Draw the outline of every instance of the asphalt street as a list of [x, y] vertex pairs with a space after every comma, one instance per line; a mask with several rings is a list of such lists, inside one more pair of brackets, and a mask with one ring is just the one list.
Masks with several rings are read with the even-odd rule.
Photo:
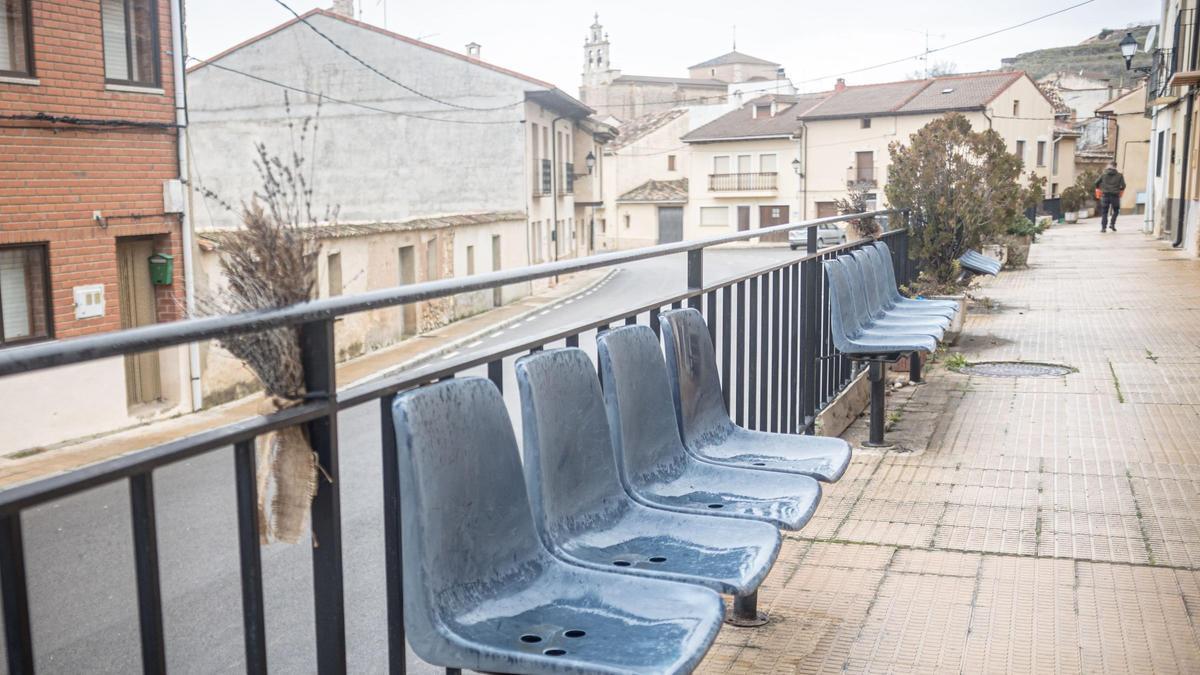
[[[127, 483], [118, 482], [24, 512], [23, 519], [36, 666], [42, 673], [129, 672], [141, 670]], [[225, 448], [158, 470], [154, 475], [168, 668], [177, 673], [245, 672], [232, 452]], [[345, 410], [339, 417], [340, 468], [348, 671], [353, 673], [386, 672], [387, 645], [379, 415], [376, 403]], [[577, 298], [559, 302], [516, 324], [490, 333], [444, 357], [448, 361], [620, 313], [623, 309], [681, 292], [686, 288], [686, 257], [679, 255], [631, 263]], [[269, 662], [274, 672], [298, 673], [315, 671], [310, 541], [290, 546], [275, 544], [262, 548]], [[734, 249], [706, 252], [705, 279], [709, 284], [800, 255], [782, 248]], [[505, 386], [511, 412], [515, 412], [515, 383]], [[412, 672], [440, 672], [414, 662]], [[584, 338], [580, 344], [594, 356], [593, 340]], [[511, 362], [506, 362], [506, 380], [512, 377]]]

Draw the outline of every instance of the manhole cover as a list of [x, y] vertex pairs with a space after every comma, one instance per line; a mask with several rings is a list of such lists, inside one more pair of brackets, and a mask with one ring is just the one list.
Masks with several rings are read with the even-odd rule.
[[979, 362], [960, 367], [959, 372], [970, 375], [990, 377], [1052, 377], [1063, 376], [1076, 371], [1068, 366], [1053, 364], [1025, 362]]

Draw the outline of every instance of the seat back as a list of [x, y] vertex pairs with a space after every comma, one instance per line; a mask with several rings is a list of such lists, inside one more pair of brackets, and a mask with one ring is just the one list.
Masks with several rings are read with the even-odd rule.
[[440, 624], [454, 623], [454, 617], [472, 608], [481, 597], [518, 592], [535, 578], [549, 557], [536, 534], [524, 485], [516, 441], [501, 394], [489, 380], [473, 377], [453, 379], [403, 393], [394, 398], [393, 411], [399, 463], [402, 522], [405, 614], [409, 640], [424, 658], [445, 642], [435, 637]]
[[628, 486], [641, 484], [657, 475], [672, 472], [686, 460], [671, 395], [664, 358], [657, 337], [648, 326], [636, 325], [620, 327], [606, 332], [597, 340], [606, 411], [612, 439], [624, 483]]
[[848, 291], [846, 295], [850, 303], [852, 323], [847, 328], [855, 335], [869, 326], [872, 318], [867, 309], [863, 274], [856, 260], [848, 255], [843, 255], [836, 258], [835, 262], [845, 271]]
[[850, 291], [845, 268], [835, 260], [828, 260], [823, 263], [827, 284], [827, 293], [830, 307], [829, 316], [829, 324], [831, 336], [835, 347], [844, 352], [850, 350], [850, 341], [857, 332], [851, 327], [855, 325], [853, 314], [852, 303], [848, 295]]
[[868, 289], [870, 278], [867, 273], [859, 258], [852, 255], [842, 255], [839, 259], [848, 271], [853, 282], [852, 286], [854, 290], [853, 297], [855, 304], [856, 316], [859, 320], [858, 328], [866, 328], [875, 317], [876, 311], [870, 303], [870, 295]]
[[891, 267], [891, 255], [874, 244], [863, 249], [873, 262], [874, 282], [877, 295], [880, 299], [884, 308], [889, 309], [895, 305], [895, 296], [899, 290], [889, 286], [889, 278], [887, 272]]
[[706, 445], [727, 435], [732, 429], [733, 424], [725, 406], [713, 343], [702, 315], [692, 307], [662, 313], [660, 317], [667, 369], [681, 435], [685, 443]]
[[886, 284], [888, 297], [895, 298], [899, 297], [899, 288], [894, 268], [892, 255], [890, 249], [886, 243], [882, 241], [878, 241], [873, 244], [879, 255], [881, 264], [880, 268], [883, 273]]
[[524, 434], [524, 473], [535, 523], [547, 546], [584, 529], [594, 528], [597, 522], [616, 517], [628, 508], [628, 498], [622, 487], [611, 440], [601, 389], [594, 365], [588, 356], [577, 347], [539, 352], [516, 361], [516, 374], [520, 395]]
[[851, 256], [858, 264], [863, 276], [867, 305], [871, 316], [877, 316], [885, 310], [886, 306], [880, 294], [880, 289], [878, 283], [879, 272], [877, 268], [877, 258], [870, 252], [872, 247], [865, 247], [851, 252]]

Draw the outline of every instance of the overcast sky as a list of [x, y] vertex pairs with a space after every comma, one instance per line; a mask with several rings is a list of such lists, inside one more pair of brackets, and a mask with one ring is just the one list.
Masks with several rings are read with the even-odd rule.
[[[812, 1], [749, 3], [726, 0], [611, 0], [589, 3], [554, 0], [452, 0], [441, 2], [398, 0], [356, 0], [363, 20], [461, 53], [468, 41], [482, 44], [482, 59], [552, 82], [573, 95], [578, 93], [585, 35], [596, 10], [610, 38], [612, 64], [626, 74], [686, 76], [686, 67], [730, 50], [735, 26], [738, 51], [782, 63], [789, 77], [803, 90], [825, 89], [832, 80], [821, 78], [923, 52], [928, 29], [931, 48], [970, 38], [1076, 4], [1081, 0], [1005, 0], [997, 3], [968, 0], [900, 0]], [[1089, 4], [1008, 32], [931, 55], [930, 62], [951, 61], [962, 71], [997, 68], [1001, 58], [1041, 48], [1074, 44], [1104, 28], [1122, 28], [1132, 23], [1157, 22], [1161, 4], [1153, 0], [1094, 0]], [[189, 54], [206, 58], [289, 19], [291, 15], [274, 0], [191, 0], [187, 5]], [[845, 76], [850, 84], [901, 79], [921, 66], [919, 60], [912, 61]], [[330, 5], [333, 0], [284, 0], [299, 12]]]

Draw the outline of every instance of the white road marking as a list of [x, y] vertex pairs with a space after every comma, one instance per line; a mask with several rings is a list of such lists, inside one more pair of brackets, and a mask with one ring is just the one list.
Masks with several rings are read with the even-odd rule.
[[540, 316], [544, 316], [549, 314], [550, 312], [550, 310], [544, 310], [537, 315]]
[[488, 336], [493, 338], [501, 336], [504, 332], [504, 330], [498, 330], [493, 332]]
[[474, 348], [479, 346], [483, 344], [482, 340], [477, 340], [467, 345], [468, 348]]
[[460, 354], [460, 352], [456, 350], [447, 354], [445, 354], [442, 358], [442, 360], [447, 360], [451, 359]]
[[525, 320], [525, 323], [528, 323], [533, 321], [536, 320], [537, 317], [535, 316], [531, 316]]

